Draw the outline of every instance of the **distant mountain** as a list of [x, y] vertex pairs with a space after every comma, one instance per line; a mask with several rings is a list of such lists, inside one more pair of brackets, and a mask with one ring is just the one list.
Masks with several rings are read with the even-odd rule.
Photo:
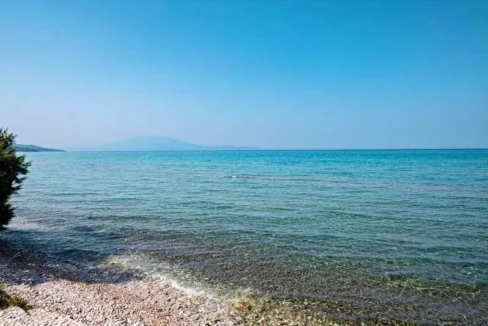
[[15, 147], [16, 151], [21, 152], [64, 152], [63, 150], [47, 148], [45, 148], [38, 146], [32, 145], [28, 145], [17, 144]]
[[101, 145], [89, 150], [102, 151], [164, 151], [173, 150], [177, 151], [194, 150], [247, 150], [256, 149], [258, 148], [246, 147], [222, 146], [205, 146], [171, 138], [162, 136], [147, 136], [142, 137], [134, 137]]

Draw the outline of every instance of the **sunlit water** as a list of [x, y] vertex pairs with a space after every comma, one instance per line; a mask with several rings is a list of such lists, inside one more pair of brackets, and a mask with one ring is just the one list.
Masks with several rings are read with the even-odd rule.
[[230, 291], [244, 290], [260, 295], [269, 295], [280, 298], [382, 302], [391, 295], [419, 295], [424, 298], [472, 307], [475, 315], [486, 316], [488, 273], [488, 150], [457, 150], [427, 151], [278, 151], [206, 152], [46, 153], [27, 154], [33, 165], [22, 192], [12, 201], [17, 208], [17, 216], [7, 236], [15, 241], [34, 247], [49, 256], [86, 262], [122, 261], [150, 274], [169, 273], [188, 285], [201, 284]]

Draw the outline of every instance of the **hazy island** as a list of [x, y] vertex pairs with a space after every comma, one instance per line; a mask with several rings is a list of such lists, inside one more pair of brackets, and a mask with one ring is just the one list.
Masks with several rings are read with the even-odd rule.
[[258, 150], [261, 148], [248, 146], [235, 146], [223, 145], [217, 146], [197, 144], [182, 140], [163, 136], [134, 136], [136, 137], [127, 138], [91, 147], [76, 147], [70, 148], [70, 150], [79, 151], [207, 151], [230, 150]]

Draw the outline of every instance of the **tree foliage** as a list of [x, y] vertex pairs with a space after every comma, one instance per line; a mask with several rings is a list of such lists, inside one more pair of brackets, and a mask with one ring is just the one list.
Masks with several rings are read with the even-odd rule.
[[14, 210], [9, 201], [12, 195], [19, 191], [27, 173], [30, 163], [26, 161], [25, 156], [16, 156], [15, 141], [16, 135], [9, 132], [7, 128], [0, 128], [0, 231], [14, 216]]

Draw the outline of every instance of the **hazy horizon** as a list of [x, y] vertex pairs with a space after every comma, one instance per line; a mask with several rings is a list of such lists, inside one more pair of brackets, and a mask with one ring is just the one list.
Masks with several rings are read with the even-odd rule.
[[488, 2], [474, 1], [343, 2], [291, 1], [284, 2], [198, 1], [105, 1], [62, 2], [42, 1], [0, 2], [0, 41], [3, 49], [0, 55], [0, 125], [19, 135], [18, 143], [65, 149], [94, 146], [140, 135], [169, 137], [207, 146], [246, 146], [268, 149], [337, 149], [488, 148]]
[[[67, 151], [80, 152], [101, 152], [105, 151], [110, 152], [138, 151], [142, 152], [146, 151], [150, 152], [155, 151], [188, 151], [209, 150], [213, 151], [218, 150], [233, 150], [233, 148], [237, 150], [264, 151], [348, 151], [365, 151], [388, 150], [460, 150], [488, 150], [488, 147], [440, 147], [436, 148], [420, 147], [390, 148], [379, 147], [375, 148], [369, 148], [365, 147], [361, 148], [312, 148], [308, 147], [296, 148], [289, 148], [285, 147], [281, 148], [268, 148], [253, 146], [236, 146], [229, 144], [223, 144], [211, 145], [189, 142], [185, 140], [172, 138], [163, 136], [135, 136], [108, 143], [102, 143], [91, 147], [87, 146], [73, 146], [61, 148], [53, 148]], [[201, 146], [203, 148], [197, 149], [105, 149], [103, 148], [116, 143], [120, 143], [137, 139], [143, 140], [147, 138], [161, 138], [159, 137], [173, 140], [191, 145]], [[43, 146], [38, 144], [17, 142], [18, 145], [31, 145], [46, 148], [51, 148], [53, 147]]]

